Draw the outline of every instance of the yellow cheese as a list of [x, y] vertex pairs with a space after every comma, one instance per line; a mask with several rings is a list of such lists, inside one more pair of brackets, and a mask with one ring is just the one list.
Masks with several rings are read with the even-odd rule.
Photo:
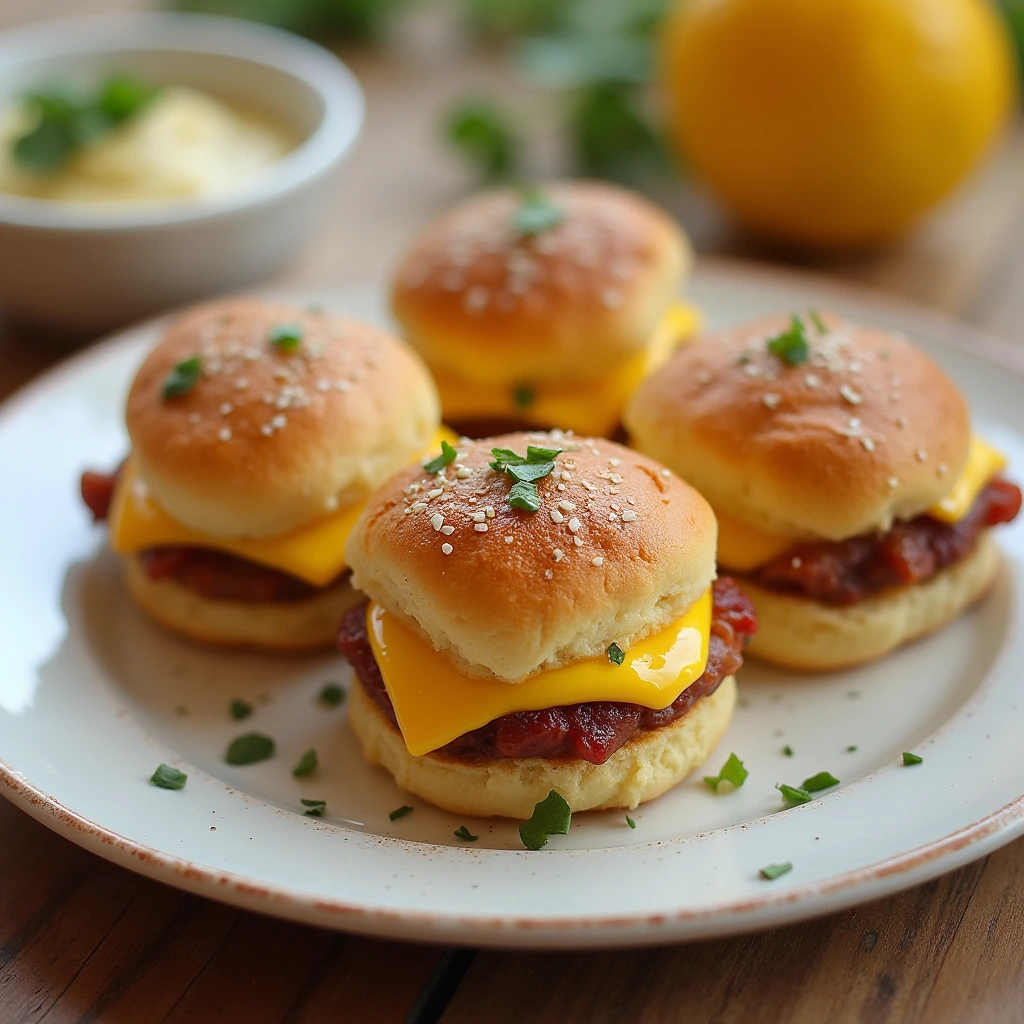
[[[718, 561], [722, 567], [741, 572], [749, 571], [767, 563], [799, 543], [796, 539], [770, 533], [725, 513], [716, 511], [719, 529], [718, 540]], [[1006, 457], [975, 434], [972, 438], [967, 462], [947, 496], [928, 510], [926, 514], [947, 523], [954, 524], [968, 514], [981, 491], [993, 477], [1007, 465]]]
[[666, 629], [643, 640], [626, 653], [624, 664], [616, 666], [606, 656], [543, 672], [517, 684], [463, 676], [444, 655], [433, 650], [407, 626], [373, 602], [367, 609], [368, 636], [408, 750], [417, 757], [439, 748], [462, 735], [510, 713], [592, 701], [628, 702], [654, 709], [666, 708], [692, 683], [701, 676], [706, 665], [713, 596], [709, 589], [685, 615]]
[[1007, 458], [976, 434], [972, 439], [967, 462], [948, 495], [928, 511], [928, 515], [948, 523], [955, 523], [962, 519], [972, 508], [980, 492], [1007, 464]]
[[607, 435], [617, 429], [622, 409], [627, 399], [642, 381], [667, 360], [681, 341], [695, 333], [700, 324], [700, 314], [694, 307], [680, 303], [669, 309], [645, 350], [616, 368], [605, 377], [583, 383], [544, 384], [533, 387], [528, 380], [520, 382], [532, 390], [532, 400], [527, 409], [515, 404], [515, 381], [510, 385], [479, 382], [439, 368], [433, 371], [441, 397], [444, 416], [450, 420], [461, 420], [526, 417], [531, 423], [569, 429], [585, 435]]
[[[214, 537], [191, 529], [173, 519], [155, 500], [139, 474], [133, 459], [129, 458], [122, 470], [112, 502], [109, 517], [111, 546], [118, 552], [131, 553], [159, 546], [187, 546], [223, 551], [255, 563], [280, 570], [316, 586], [326, 586], [345, 569], [345, 543], [363, 508], [362, 503], [344, 508], [313, 523], [281, 536], [261, 539]], [[436, 454], [441, 438], [454, 443], [457, 438], [443, 427], [428, 454]]]

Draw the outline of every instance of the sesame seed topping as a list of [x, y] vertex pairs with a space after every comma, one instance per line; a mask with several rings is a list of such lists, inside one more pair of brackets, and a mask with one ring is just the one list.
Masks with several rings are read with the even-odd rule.
[[491, 295], [487, 289], [480, 286], [475, 286], [466, 293], [464, 300], [465, 308], [472, 313], [479, 313], [485, 308]]
[[564, 515], [558, 509], [552, 508], [549, 513], [552, 521], [557, 524], [563, 523], [565, 519]]
[[558, 507], [565, 511], [574, 511], [576, 507], [574, 503], [568, 500], [563, 500], [559, 502]]
[[937, 468], [937, 470], [940, 475], [944, 475], [948, 472], [948, 468], [946, 464], [940, 463]]
[[906, 417], [900, 416], [896, 422], [897, 427], [901, 429], [905, 429], [908, 425], [908, 421]]
[[440, 513], [434, 513], [430, 518], [430, 523], [435, 532], [440, 530], [443, 524], [444, 516]]
[[750, 377], [755, 377], [759, 376], [760, 372], [758, 365], [752, 362], [748, 362], [744, 366], [743, 372]]
[[555, 548], [552, 553], [554, 560], [557, 562], [561, 561], [564, 557], [564, 553], [560, 548]]
[[489, 505], [485, 507], [484, 511], [486, 518], [494, 518], [496, 513], [493, 506]]
[[591, 492], [596, 492], [597, 487], [588, 481], [583, 481], [582, 486], [586, 489]]
[[560, 483], [556, 484], [556, 489], [561, 492], [564, 492], [566, 489], [566, 485], [563, 483]]
[[553, 572], [551, 569], [547, 569], [544, 574], [545, 578], [549, 580], [553, 578]]
[[572, 478], [571, 473], [567, 471], [563, 470], [560, 474], [561, 480], [569, 482]]
[[863, 401], [863, 396], [849, 385], [845, 384], [839, 388], [840, 395], [848, 404], [857, 405]]
[[583, 547], [583, 539], [579, 535], [573, 536], [573, 542], [576, 547]]
[[794, 568], [800, 568], [803, 564], [802, 559], [798, 556], [794, 556], [791, 560], [791, 566]]
[[456, 475], [457, 479], [467, 479], [472, 475], [472, 471], [468, 467], [460, 466], [456, 470]]
[[220, 405], [219, 410], [219, 414], [222, 416], [228, 416], [233, 410], [233, 404], [229, 402], [225, 402]]
[[448, 536], [452, 535], [455, 529], [453, 525], [447, 524], [440, 527], [440, 531], [443, 535]]
[[895, 488], [899, 485], [898, 477], [892, 476], [888, 478], [887, 484], [891, 488]]
[[315, 386], [318, 391], [323, 392], [330, 390], [331, 386], [330, 381], [322, 377], [321, 379], [317, 380]]
[[273, 417], [270, 422], [273, 429], [281, 429], [285, 427], [287, 423], [287, 417], [283, 414], [279, 413]]
[[596, 567], [603, 565], [604, 560], [602, 556], [595, 556], [592, 560], [591, 564]]
[[820, 376], [810, 373], [805, 376], [805, 385], [812, 390], [816, 388], [821, 384]]
[[189, 416], [189, 422], [193, 424], [198, 424], [201, 418], [199, 412], [192, 412]]
[[504, 539], [507, 545], [513, 543], [514, 539], [513, 535], [506, 535]]
[[864, 436], [860, 439], [863, 447], [866, 451], [870, 452], [875, 449], [875, 443], [870, 437]]
[[919, 447], [915, 454], [917, 461], [921, 462], [925, 462], [927, 458], [927, 453], [925, 449]]
[[335, 389], [339, 392], [347, 392], [351, 390], [351, 382], [344, 380], [338, 380], [335, 384]]
[[410, 507], [413, 512], [424, 511], [427, 507], [427, 503], [423, 501], [415, 501]]
[[767, 408], [775, 410], [781, 402], [782, 397], [779, 393], [769, 392], [762, 395], [762, 402]]
[[612, 288], [607, 288], [602, 293], [601, 300], [603, 305], [609, 309], [615, 309], [620, 307], [622, 303], [622, 294], [618, 289]]
[[269, 423], [265, 423], [260, 427], [260, 431], [262, 435], [266, 436], [270, 436], [273, 432], [273, 427]]
[[479, 524], [484, 523], [486, 516], [486, 512], [481, 510], [473, 513], [472, 518], [473, 522]]
[[329, 495], [325, 500], [325, 508], [331, 512], [337, 510], [339, 503], [339, 499], [337, 495]]
[[433, 499], [438, 497], [443, 494], [443, 488], [440, 487], [432, 489], [428, 492], [428, 499]]
[[249, 386], [249, 382], [247, 378], [242, 377], [236, 379], [234, 383], [234, 388], [239, 391], [247, 389]]
[[487, 524], [483, 522], [478, 522], [474, 524], [474, 530], [480, 533], [487, 532], [488, 528]]
[[660, 471], [662, 476], [667, 478], [671, 476], [671, 472], [668, 468], [664, 468]]
[[630, 522], [635, 521], [637, 517], [635, 511], [631, 509], [627, 509], [622, 512], [621, 519], [625, 522]]
[[453, 551], [453, 546], [449, 543], [446, 542], [441, 545], [441, 550], [444, 555], [450, 555]]
[[609, 458], [608, 462], [611, 467], [618, 467], [621, 463], [621, 459], [614, 457], [613, 458]]
[[221, 441], [226, 441], [230, 440], [232, 436], [232, 432], [230, 427], [223, 427], [218, 431], [218, 436]]
[[580, 521], [576, 517], [572, 517], [569, 521], [567, 525], [570, 532], [574, 534], [578, 532], [581, 527]]

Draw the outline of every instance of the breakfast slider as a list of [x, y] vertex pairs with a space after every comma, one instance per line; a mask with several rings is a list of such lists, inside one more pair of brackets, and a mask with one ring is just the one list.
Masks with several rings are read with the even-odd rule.
[[607, 440], [577, 438], [555, 433], [518, 433], [446, 448], [433, 461], [398, 472], [368, 504], [347, 545], [354, 586], [370, 596], [369, 604], [346, 613], [338, 643], [355, 668], [348, 718], [369, 762], [383, 765], [403, 788], [456, 813], [529, 818], [536, 803], [555, 789], [574, 810], [636, 806], [668, 790], [704, 761], [730, 722], [737, 694], [733, 674], [741, 665], [743, 642], [756, 627], [752, 607], [731, 580], [715, 580], [715, 519], [698, 493], [654, 461]]
[[782, 665], [804, 668], [832, 668], [867, 661], [944, 624], [985, 593], [997, 571], [998, 553], [989, 534], [992, 527], [1013, 520], [1021, 506], [1021, 490], [1002, 477], [1005, 458], [972, 431], [967, 405], [953, 381], [927, 356], [901, 335], [811, 313], [767, 320], [696, 340], [639, 389], [626, 410], [625, 422], [636, 447], [665, 463], [699, 489], [714, 507], [719, 523], [718, 562], [755, 602], [760, 626], [749, 652]]
[[610, 436], [618, 430], [623, 403], [641, 380], [667, 358], [678, 343], [696, 328], [696, 312], [676, 300], [692, 262], [690, 245], [674, 220], [638, 195], [608, 184], [577, 180], [520, 191], [509, 188], [485, 192], [460, 203], [429, 226], [412, 245], [397, 270], [392, 291], [392, 308], [408, 339], [427, 361], [439, 387], [445, 421], [466, 435], [476, 437], [529, 427], [572, 429], [578, 433]]
[[241, 297], [200, 306], [176, 318], [139, 370], [128, 397], [126, 418], [133, 449], [116, 475], [84, 474], [82, 494], [97, 519], [108, 519], [111, 545], [121, 556], [128, 588], [139, 604], [164, 625], [202, 641], [286, 650], [332, 646], [341, 614], [358, 599], [349, 584], [344, 551], [348, 535], [369, 495], [392, 474], [438, 441], [439, 405], [431, 379], [416, 355], [391, 335], [349, 318]]

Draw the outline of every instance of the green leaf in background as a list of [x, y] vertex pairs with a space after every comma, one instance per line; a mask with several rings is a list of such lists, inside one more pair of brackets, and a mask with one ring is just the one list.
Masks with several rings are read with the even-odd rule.
[[479, 99], [469, 99], [461, 103], [449, 112], [445, 126], [445, 136], [455, 149], [476, 167], [482, 179], [489, 182], [506, 180], [513, 176], [519, 167], [519, 144], [508, 116], [491, 101]]
[[314, 38], [325, 39], [353, 38], [364, 39], [377, 35], [390, 17], [404, 4], [406, 0], [168, 0], [167, 6], [173, 10], [232, 16], [265, 23]]
[[467, 18], [471, 27], [484, 35], [495, 37], [520, 35], [524, 33], [549, 32], [563, 27], [576, 0], [466, 0], [465, 5]]
[[1005, 18], [1018, 54], [1021, 70], [1024, 75], [1024, 0], [999, 0], [999, 5]]

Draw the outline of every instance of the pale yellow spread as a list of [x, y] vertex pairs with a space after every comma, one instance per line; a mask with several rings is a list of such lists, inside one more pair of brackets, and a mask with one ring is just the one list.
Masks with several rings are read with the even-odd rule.
[[32, 127], [32, 115], [17, 101], [0, 113], [0, 192], [34, 198], [72, 202], [153, 202], [209, 196], [227, 192], [289, 152], [298, 141], [272, 122], [235, 108], [201, 91], [169, 85], [140, 113], [75, 153], [65, 165], [49, 173], [20, 167], [11, 154], [13, 141]]

